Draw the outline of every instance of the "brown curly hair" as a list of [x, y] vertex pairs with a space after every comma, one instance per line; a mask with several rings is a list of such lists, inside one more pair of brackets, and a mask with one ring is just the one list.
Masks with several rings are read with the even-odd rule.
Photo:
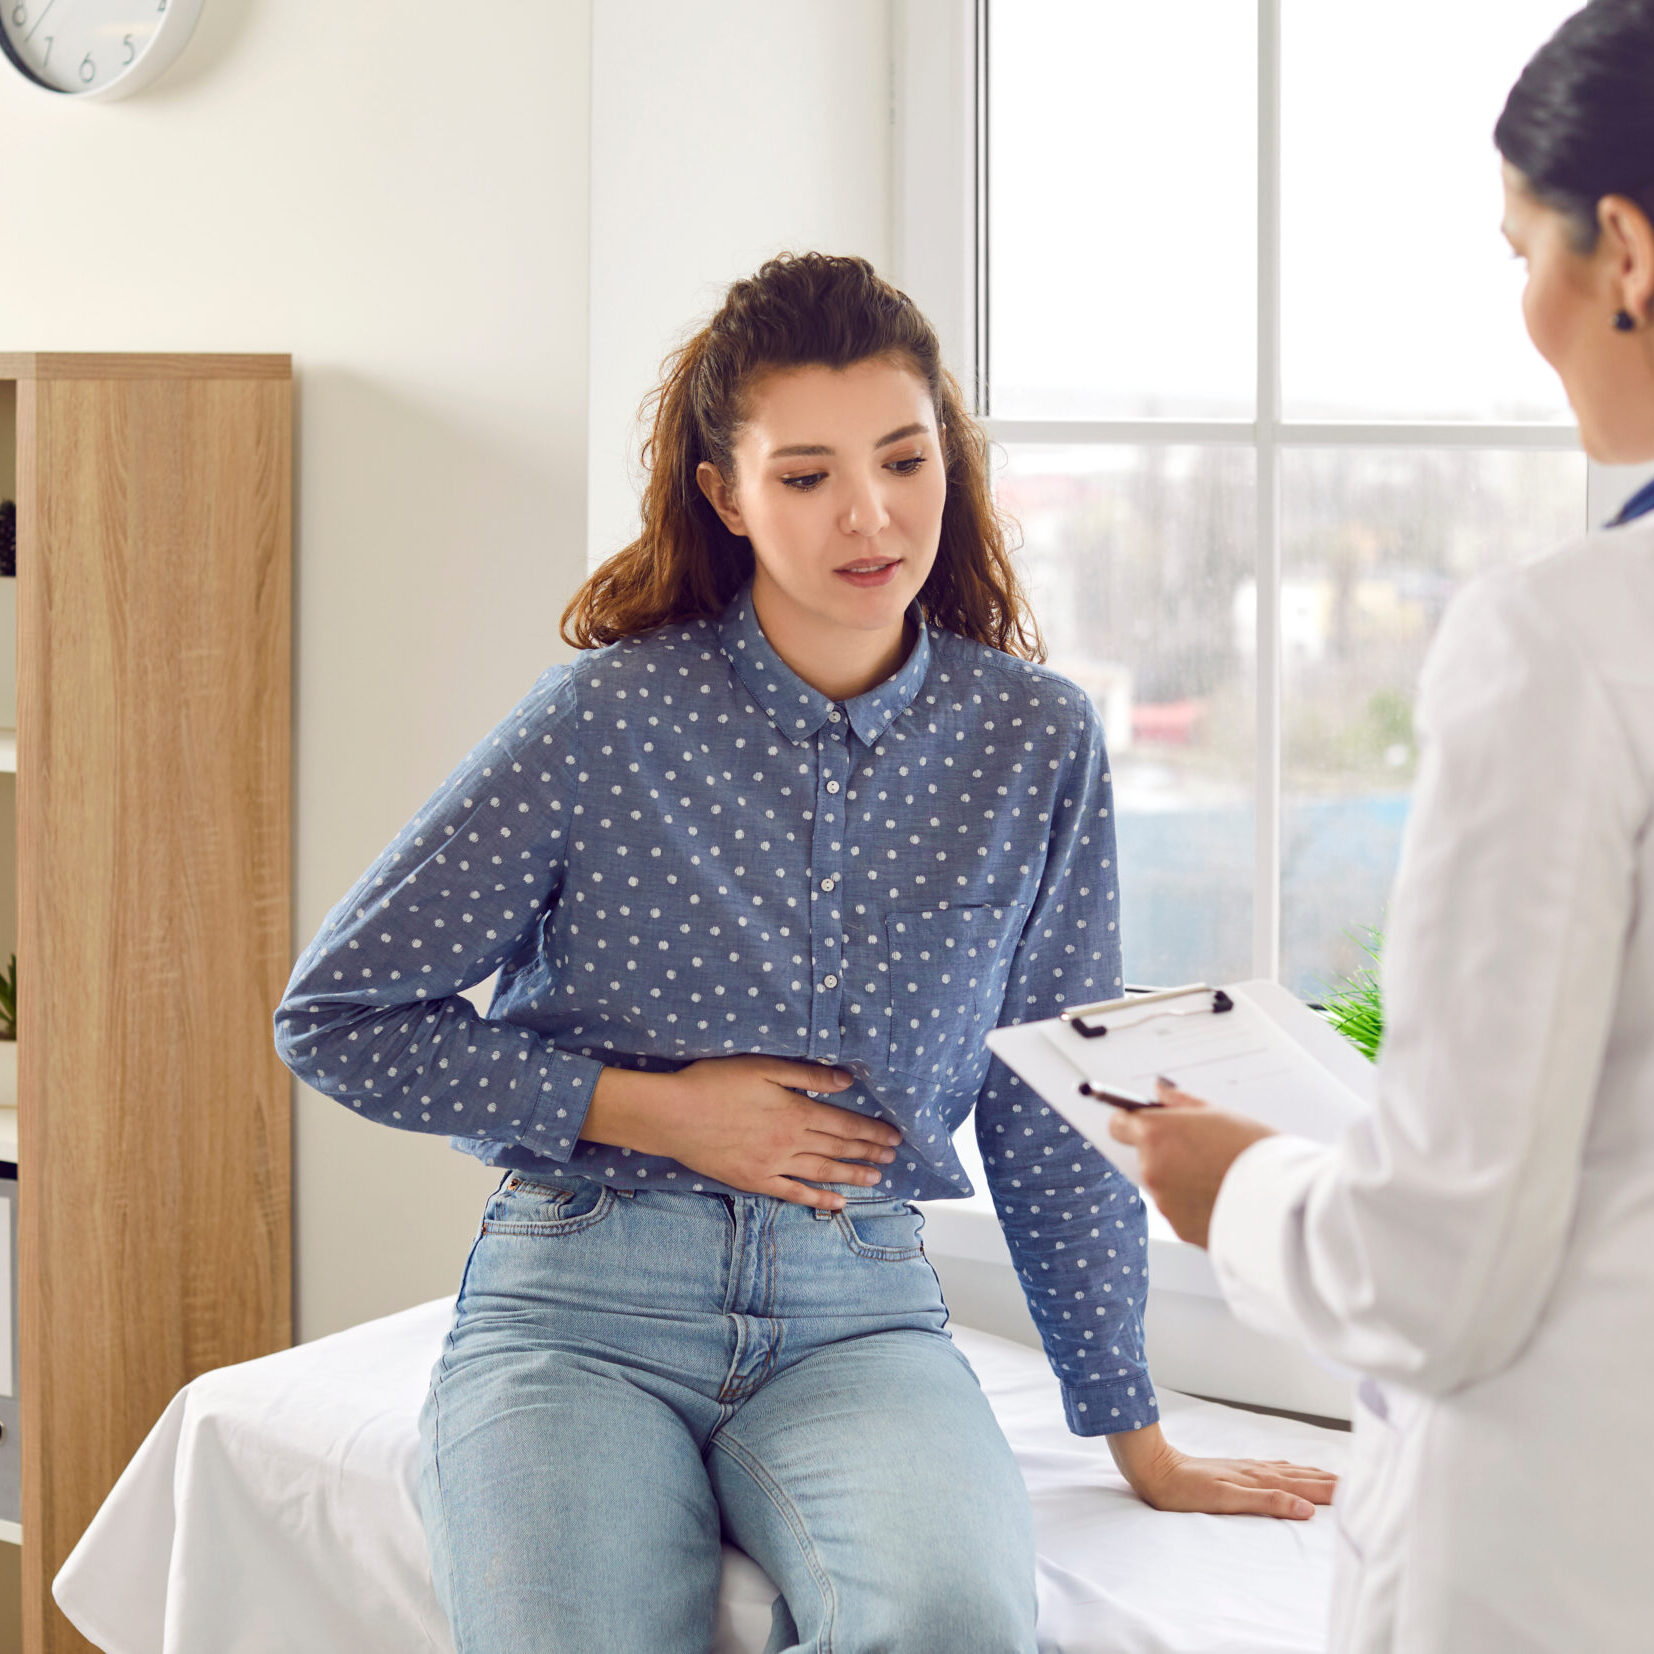
[[955, 378], [942, 366], [937, 335], [916, 306], [861, 258], [805, 253], [773, 257], [753, 277], [733, 283], [716, 315], [665, 362], [661, 384], [643, 406], [651, 430], [642, 450], [646, 473], [640, 537], [601, 564], [583, 584], [562, 616], [561, 633], [577, 649], [600, 647], [669, 623], [718, 616], [755, 571], [750, 543], [729, 531], [700, 490], [695, 471], [706, 460], [733, 481], [733, 447], [743, 422], [745, 392], [764, 371], [810, 366], [844, 369], [868, 359], [891, 357], [908, 362], [927, 384], [944, 438], [946, 490], [937, 560], [917, 599], [927, 620], [961, 636], [1027, 659], [1043, 660], [1043, 644], [1009, 553], [1006, 519], [992, 500], [986, 435], [968, 412]]

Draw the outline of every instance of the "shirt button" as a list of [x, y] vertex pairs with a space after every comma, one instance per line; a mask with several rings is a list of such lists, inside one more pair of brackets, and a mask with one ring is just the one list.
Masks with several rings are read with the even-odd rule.
[[832, 877], [827, 877], [821, 881], [819, 889], [824, 893], [830, 893], [835, 887], [836, 880]]
[[829, 713], [829, 721], [835, 723], [841, 722], [841, 714], [836, 709]]
[[826, 784], [826, 791], [830, 794], [837, 794], [840, 790], [840, 785], [838, 781], [829, 779]]
[[829, 974], [822, 979], [822, 987], [826, 990], [831, 990], [837, 987], [838, 983], [837, 975]]

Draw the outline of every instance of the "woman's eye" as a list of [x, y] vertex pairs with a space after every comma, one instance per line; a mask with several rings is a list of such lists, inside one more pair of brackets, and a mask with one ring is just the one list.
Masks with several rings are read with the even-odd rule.
[[802, 492], [812, 491], [824, 478], [826, 473], [814, 473], [806, 475], [784, 477], [780, 479], [784, 486]]
[[926, 463], [927, 456], [920, 455], [892, 462], [888, 468], [900, 475], [907, 476], [912, 475]]

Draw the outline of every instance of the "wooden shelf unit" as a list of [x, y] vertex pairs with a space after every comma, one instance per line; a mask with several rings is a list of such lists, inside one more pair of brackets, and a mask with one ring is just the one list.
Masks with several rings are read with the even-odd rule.
[[15, 383], [19, 618], [16, 771], [19, 998], [19, 1260], [24, 1654], [82, 1654], [90, 1648], [51, 1603], [50, 1582], [128, 1460], [176, 1390], [201, 1372], [290, 1344], [290, 1080], [274, 1053], [269, 1020], [290, 969], [291, 368], [287, 356], [0, 354], [0, 380]]

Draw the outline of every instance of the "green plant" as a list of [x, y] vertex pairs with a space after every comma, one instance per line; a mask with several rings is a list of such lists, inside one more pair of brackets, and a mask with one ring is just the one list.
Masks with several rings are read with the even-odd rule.
[[16, 1040], [16, 982], [17, 960], [12, 954], [7, 972], [0, 979], [0, 1039]]
[[1376, 1060], [1383, 1039], [1384, 1017], [1381, 983], [1377, 972], [1383, 940], [1381, 930], [1369, 926], [1364, 933], [1346, 932], [1372, 963], [1357, 969], [1328, 995], [1322, 1011], [1335, 1028], [1370, 1060]]

